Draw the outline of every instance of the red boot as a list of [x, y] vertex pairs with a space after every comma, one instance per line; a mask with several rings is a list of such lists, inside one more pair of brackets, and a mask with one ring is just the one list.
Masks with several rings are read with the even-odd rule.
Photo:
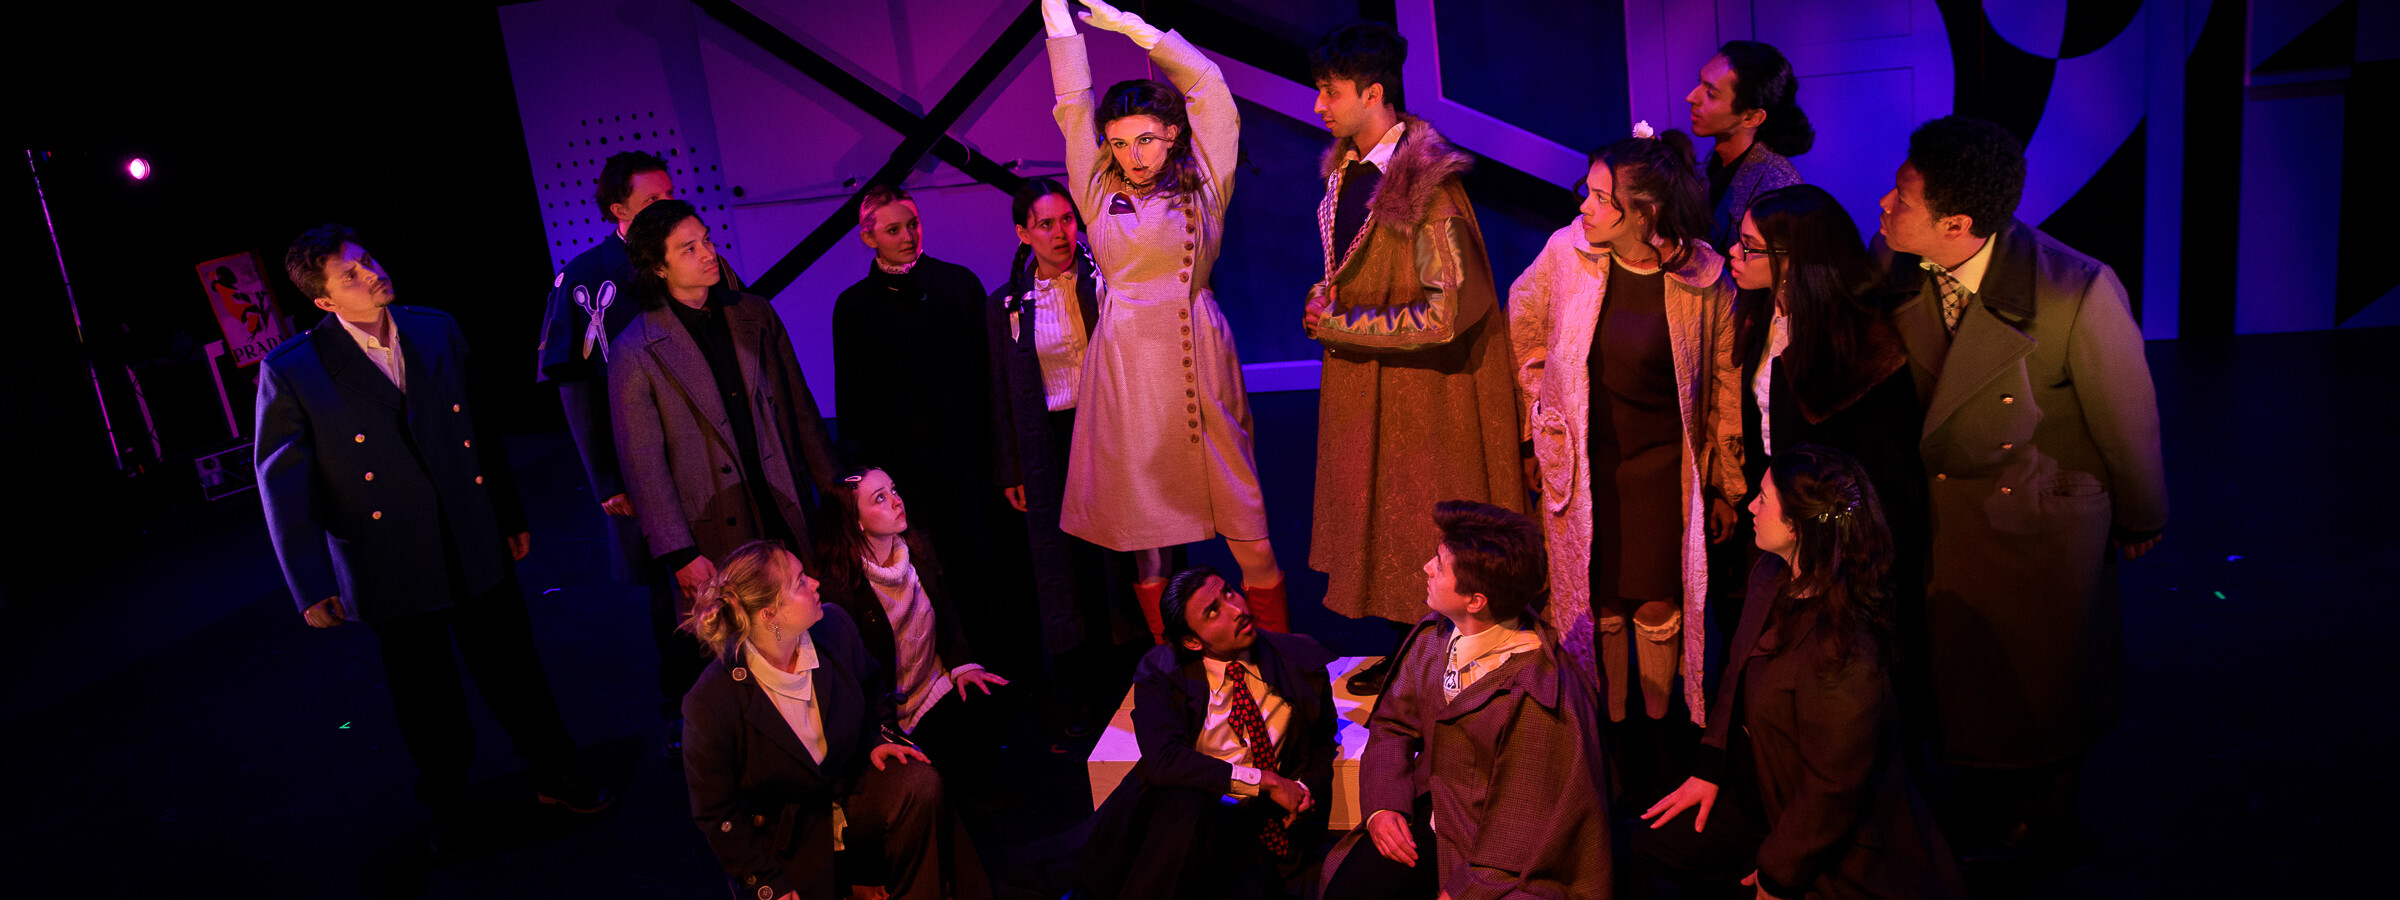
[[1287, 582], [1281, 582], [1271, 587], [1246, 587], [1244, 592], [1247, 600], [1250, 613], [1257, 627], [1266, 630], [1286, 633], [1290, 631], [1288, 616], [1286, 590]]
[[1136, 583], [1134, 590], [1139, 605], [1155, 644], [1164, 645], [1164, 621], [1160, 610], [1160, 606], [1166, 585], [1166, 581], [1145, 581]]

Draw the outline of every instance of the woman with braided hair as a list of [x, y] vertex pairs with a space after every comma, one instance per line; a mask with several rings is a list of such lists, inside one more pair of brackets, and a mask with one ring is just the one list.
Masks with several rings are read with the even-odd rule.
[[1693, 888], [1747, 886], [1755, 897], [1934, 898], [1967, 896], [1951, 851], [1900, 761], [1898, 707], [1890, 678], [1892, 542], [1874, 486], [1858, 462], [1837, 450], [1802, 444], [1778, 451], [1751, 506], [1762, 556], [1751, 574], [1744, 609], [1691, 778], [1641, 816], [1653, 823], [1633, 843], [1637, 864]]
[[741, 898], [812, 900], [836, 897], [850, 883], [879, 883], [891, 898], [989, 898], [989, 887], [973, 846], [944, 803], [940, 780], [928, 759], [900, 734], [886, 670], [867, 650], [853, 621], [839, 608], [824, 604], [799, 559], [772, 542], [755, 541], [728, 552], [683, 624], [717, 656], [684, 699], [683, 759], [693, 815]]
[[1088, 55], [1065, 0], [1042, 0], [1055, 95], [1054, 116], [1065, 138], [1066, 183], [1088, 233], [1098, 270], [1108, 286], [1085, 360], [1061, 522], [1063, 530], [1098, 545], [1136, 554], [1140, 603], [1155, 642], [1165, 643], [1158, 604], [1166, 583], [1165, 549], [1222, 535], [1242, 571], [1241, 584], [1259, 628], [1288, 632], [1284, 575], [1273, 554], [1259, 483], [1245, 383], [1229, 327], [1209, 288], [1239, 155], [1240, 117], [1220, 69], [1177, 33], [1163, 31], [1100, 0], [1081, 0], [1089, 26], [1126, 35], [1145, 51], [1168, 80], [1129, 80], [1095, 96]]

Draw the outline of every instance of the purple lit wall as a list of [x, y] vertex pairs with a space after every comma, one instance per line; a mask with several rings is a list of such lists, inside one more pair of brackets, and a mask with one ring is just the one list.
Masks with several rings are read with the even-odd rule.
[[[2266, 4], [2197, 0], [1758, 0], [1752, 3], [1651, 0], [1567, 8], [1529, 1], [1403, 0], [1388, 7], [1413, 48], [1407, 74], [1410, 106], [1487, 162], [1474, 192], [1503, 289], [1571, 210], [1564, 187], [1580, 176], [1582, 153], [1644, 119], [1663, 127], [1689, 127], [1682, 96], [1719, 42], [1740, 37], [1774, 42], [1794, 60], [1819, 142], [1795, 162], [1807, 179], [1836, 193], [1868, 230], [1916, 123], [1957, 110], [1997, 120], [2026, 137], [2031, 171], [2020, 215], [2116, 267], [2132, 289], [2147, 334], [2157, 338], [2400, 323], [2394, 280], [2335, 251], [2391, 235], [2389, 225], [2340, 202], [2390, 178], [2359, 164], [2361, 111], [2348, 98], [2394, 82], [2397, 5], [2387, 0], [2311, 0]], [[592, 164], [625, 146], [670, 153], [686, 196], [704, 207], [739, 272], [755, 279], [829, 217], [901, 140], [900, 133], [687, 0], [540, 0], [499, 10], [554, 263], [606, 232], [587, 202]], [[1317, 275], [1313, 215], [1316, 156], [1324, 148], [1299, 55], [1323, 30], [1357, 15], [1361, 5], [1330, 0], [1185, 2], [1135, 2], [1161, 24], [1180, 26], [1223, 67], [1242, 104], [1249, 166], [1239, 177], [1217, 286], [1256, 390], [1314, 386], [1314, 348], [1294, 328], [1300, 294]], [[743, 0], [740, 6], [915, 115], [930, 110], [1026, 7], [1010, 0]], [[947, 133], [1020, 174], [1058, 174], [1062, 140], [1051, 119], [1048, 72], [1038, 40], [1028, 41]], [[928, 156], [905, 180], [924, 210], [928, 251], [996, 280], [1014, 248], [1004, 193]], [[827, 324], [834, 295], [863, 274], [870, 253], [852, 238], [826, 253], [776, 296], [821, 399], [833, 396]], [[1098, 82], [1151, 74], [1131, 43], [1103, 33], [1089, 38]]]

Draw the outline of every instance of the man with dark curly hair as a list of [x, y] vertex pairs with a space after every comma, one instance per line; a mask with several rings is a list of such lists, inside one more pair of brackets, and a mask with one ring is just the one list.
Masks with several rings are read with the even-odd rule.
[[2069, 863], [2083, 851], [2072, 803], [2084, 753], [2116, 723], [2121, 704], [2122, 626], [2116, 585], [2118, 559], [2137, 559], [2158, 541], [2168, 518], [2158, 413], [2141, 332], [2114, 271], [2014, 217], [2026, 170], [2021, 141], [1994, 123], [1952, 115], [1919, 126], [1882, 206], [1880, 252], [1888, 262], [1893, 311], [1927, 410], [1919, 445], [1928, 479], [1932, 545], [1925, 605], [1913, 622], [1903, 609], [1903, 640], [1919, 629], [1938, 755], [1965, 772], [1961, 837], [1971, 866]]
[[1402, 643], [1388, 684], [1368, 722], [1369, 738], [1358, 768], [1358, 809], [1367, 817], [1329, 856], [1322, 868], [1327, 900], [1383, 898], [1609, 897], [1612, 883], [1607, 789], [1597, 696], [1538, 613], [1548, 591], [1549, 558], [1541, 527], [1523, 513], [1484, 503], [1451, 499], [1437, 504], [1430, 517], [1440, 537], [1423, 567], [1425, 615]]

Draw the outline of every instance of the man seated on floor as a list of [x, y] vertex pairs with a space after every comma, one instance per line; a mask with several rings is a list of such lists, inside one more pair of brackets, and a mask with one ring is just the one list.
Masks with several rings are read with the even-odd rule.
[[1370, 738], [1360, 763], [1359, 794], [1365, 821], [1336, 847], [1323, 866], [1326, 898], [1494, 898], [1508, 896], [1603, 898], [1610, 896], [1609, 840], [1604, 768], [1593, 691], [1560, 654], [1557, 637], [1536, 615], [1548, 569], [1542, 533], [1527, 516], [1489, 504], [1456, 500], [1438, 503], [1433, 517], [1442, 537], [1426, 566], [1428, 614], [1403, 642], [1389, 682], [1369, 722]]
[[1309, 636], [1257, 630], [1243, 595], [1209, 568], [1200, 566], [1172, 577], [1160, 600], [1167, 644], [1152, 648], [1135, 671], [1133, 721], [1142, 759], [1097, 811], [1078, 884], [1088, 895], [1103, 898], [1198, 898], [1283, 896], [1323, 836], [1335, 744], [1336, 716], [1327, 668], [1335, 657]]

